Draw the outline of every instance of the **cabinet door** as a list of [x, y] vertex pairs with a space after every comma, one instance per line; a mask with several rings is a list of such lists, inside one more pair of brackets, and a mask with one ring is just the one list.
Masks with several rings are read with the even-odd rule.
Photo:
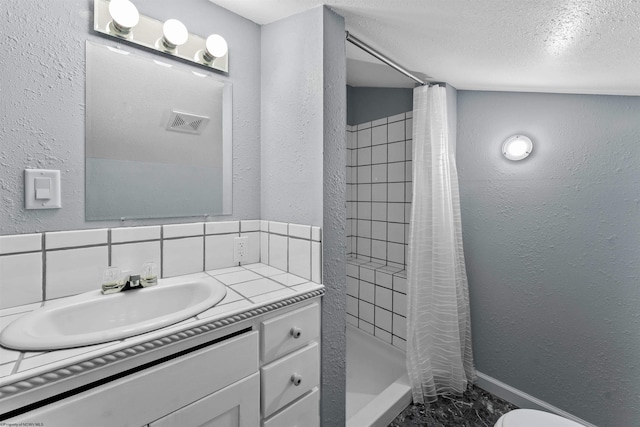
[[174, 427], [178, 426], [223, 427], [251, 427], [259, 425], [259, 395], [260, 389], [259, 374], [256, 373], [248, 377], [191, 404], [150, 424], [149, 427]]

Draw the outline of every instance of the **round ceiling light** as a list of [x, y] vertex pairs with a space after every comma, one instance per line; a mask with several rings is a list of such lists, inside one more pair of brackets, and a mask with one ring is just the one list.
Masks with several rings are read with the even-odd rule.
[[502, 148], [502, 153], [507, 159], [515, 161], [522, 160], [529, 156], [532, 151], [533, 144], [530, 138], [524, 135], [515, 135], [510, 137], [503, 143]]

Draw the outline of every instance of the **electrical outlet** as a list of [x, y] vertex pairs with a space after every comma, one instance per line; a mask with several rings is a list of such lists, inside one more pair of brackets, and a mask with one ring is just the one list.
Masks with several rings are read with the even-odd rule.
[[248, 256], [249, 248], [249, 237], [236, 237], [234, 240], [234, 262], [240, 263], [247, 260]]

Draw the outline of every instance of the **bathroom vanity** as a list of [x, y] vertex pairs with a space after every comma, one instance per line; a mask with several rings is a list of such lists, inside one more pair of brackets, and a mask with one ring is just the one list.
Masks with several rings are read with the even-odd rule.
[[16, 372], [0, 378], [0, 419], [8, 423], [42, 423], [47, 426], [187, 426], [192, 425], [231, 426], [319, 426], [320, 299], [324, 291], [322, 285], [310, 282], [306, 286], [290, 287], [290, 293], [275, 292], [270, 300], [267, 294], [254, 299], [244, 297], [230, 302], [223, 301], [217, 306], [185, 322], [113, 343], [104, 344], [93, 350], [67, 358], [69, 349], [48, 352], [50, 362], [39, 367]]

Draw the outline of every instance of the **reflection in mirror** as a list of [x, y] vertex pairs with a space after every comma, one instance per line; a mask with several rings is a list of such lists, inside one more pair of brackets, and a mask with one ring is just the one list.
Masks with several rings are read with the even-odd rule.
[[191, 71], [185, 66], [165, 63], [132, 54], [123, 50], [87, 42], [86, 75], [86, 183], [85, 209], [87, 220], [199, 216], [231, 214], [232, 145], [231, 124], [231, 84], [216, 79], [211, 75]]

